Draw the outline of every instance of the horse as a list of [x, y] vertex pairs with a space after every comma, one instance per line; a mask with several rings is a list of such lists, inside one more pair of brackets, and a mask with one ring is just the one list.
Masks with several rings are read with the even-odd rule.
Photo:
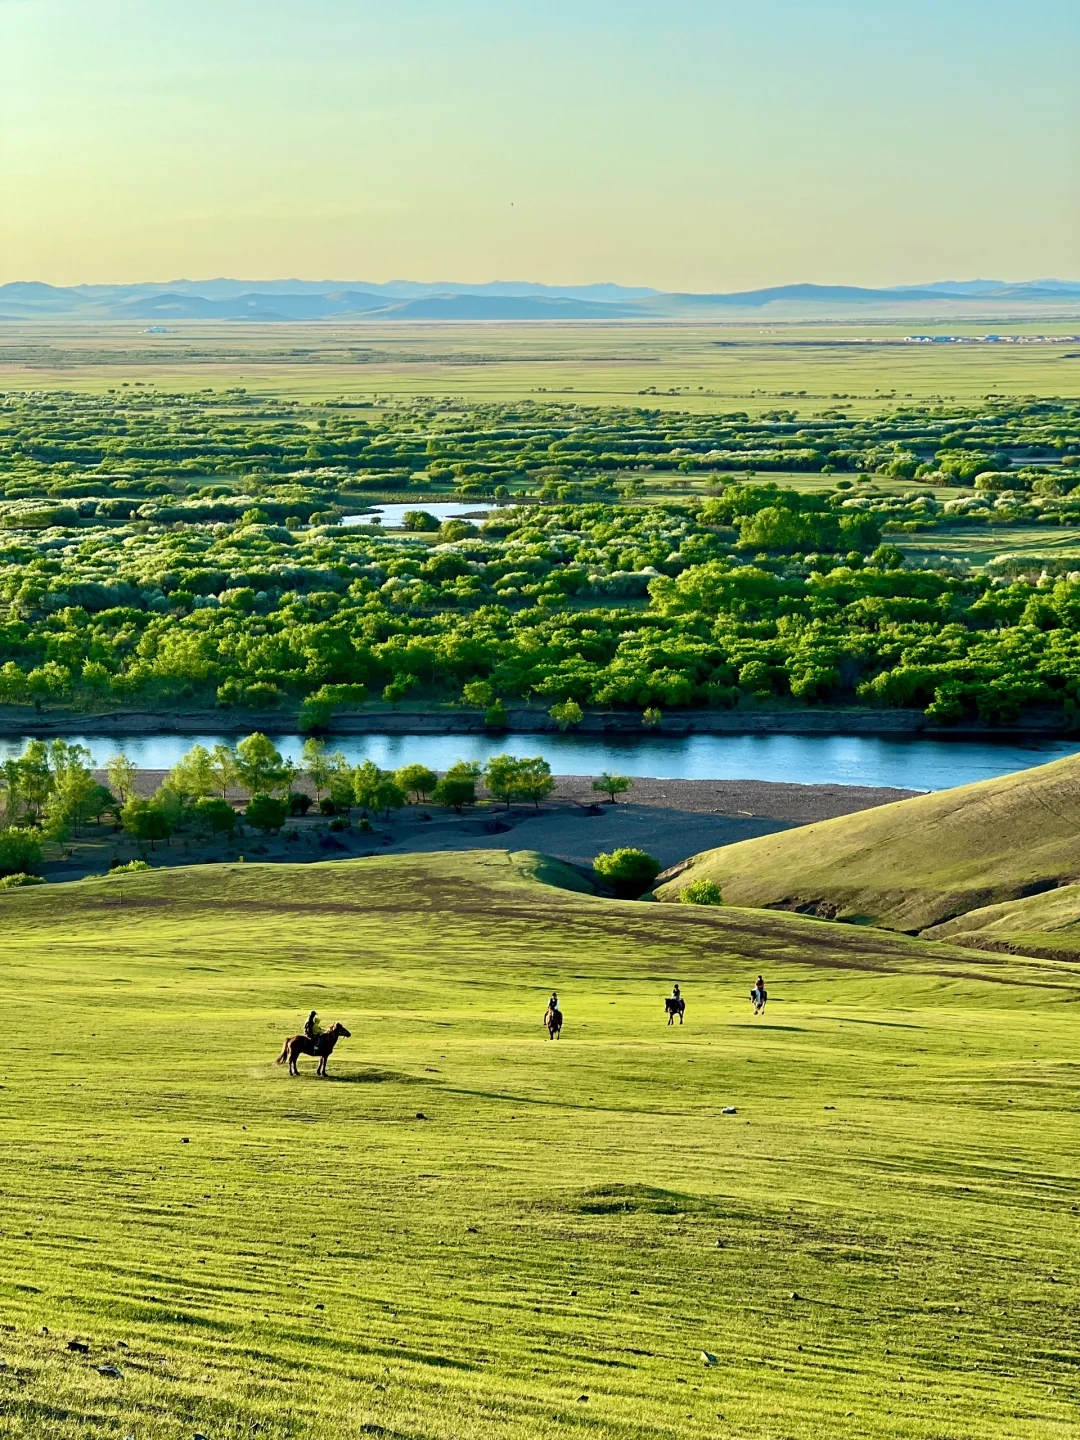
[[563, 1015], [560, 1009], [548, 1007], [544, 1017], [544, 1023], [549, 1035], [549, 1039], [556, 1040], [560, 1038], [563, 1021]]
[[339, 1039], [351, 1037], [351, 1033], [340, 1022], [336, 1022], [326, 1030], [312, 1037], [302, 1034], [286, 1038], [282, 1051], [275, 1063], [279, 1065], [288, 1063], [290, 1075], [298, 1075], [297, 1061], [300, 1055], [309, 1055], [318, 1059], [316, 1075], [326, 1078], [326, 1063]]
[[759, 1015], [763, 1013], [767, 1000], [767, 993], [764, 988], [754, 987], [750, 993], [754, 1014]]
[[683, 1018], [685, 1010], [685, 1002], [683, 998], [667, 997], [665, 1000], [665, 1010], [668, 1018], [667, 1022], [669, 1026], [673, 1025], [675, 1017], [678, 1016], [680, 1025], [683, 1024]]

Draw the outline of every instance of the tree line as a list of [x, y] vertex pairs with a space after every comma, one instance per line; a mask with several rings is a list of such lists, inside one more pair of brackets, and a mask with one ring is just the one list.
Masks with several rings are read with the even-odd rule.
[[[485, 764], [460, 759], [441, 775], [419, 762], [385, 771], [369, 759], [354, 765], [316, 736], [305, 741], [299, 764], [286, 760], [268, 737], [257, 731], [231, 746], [219, 743], [209, 749], [197, 743], [168, 772], [152, 796], [137, 793], [138, 770], [122, 753], [111, 758], [105, 768], [106, 784], [96, 778], [93, 758], [85, 747], [62, 740], [28, 742], [22, 755], [0, 763], [0, 876], [31, 874], [41, 866], [44, 844], [71, 840], [106, 819], [150, 849], [180, 831], [208, 840], [232, 840], [242, 825], [265, 835], [279, 833], [289, 820], [315, 810], [340, 827], [357, 807], [363, 816], [385, 817], [408, 804], [434, 804], [460, 813], [486, 799], [507, 806], [528, 802], [536, 809], [555, 789], [549, 763], [541, 757], [494, 756]], [[632, 778], [605, 772], [592, 785], [612, 803], [632, 788]]]

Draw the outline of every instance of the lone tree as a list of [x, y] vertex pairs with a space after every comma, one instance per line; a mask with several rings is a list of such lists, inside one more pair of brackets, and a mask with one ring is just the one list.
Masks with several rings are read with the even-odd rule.
[[603, 772], [599, 778], [592, 783], [593, 792], [607, 794], [609, 798], [608, 803], [615, 804], [617, 795], [629, 792], [633, 787], [634, 782], [632, 778], [615, 773]]
[[637, 899], [649, 889], [661, 869], [660, 862], [646, 852], [633, 848], [621, 848], [609, 853], [603, 853], [596, 856], [593, 862], [593, 870], [611, 886], [618, 898]]
[[287, 782], [291, 775], [291, 770], [268, 737], [260, 732], [255, 732], [239, 742], [236, 752], [236, 766], [239, 782], [251, 795], [271, 793]]
[[516, 783], [516, 793], [519, 798], [533, 801], [535, 809], [539, 809], [539, 802], [552, 793], [555, 783], [550, 771], [550, 764], [541, 757], [523, 758], [518, 763], [518, 771]]
[[402, 790], [408, 794], [413, 794], [417, 803], [425, 802], [438, 784], [438, 777], [435, 772], [421, 764], [415, 763], [401, 767], [394, 772], [394, 780]]

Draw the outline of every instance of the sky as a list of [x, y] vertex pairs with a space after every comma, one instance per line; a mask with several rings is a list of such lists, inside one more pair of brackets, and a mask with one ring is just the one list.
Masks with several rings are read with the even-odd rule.
[[218, 276], [355, 280], [531, 280], [563, 285], [605, 281], [683, 291], [725, 291], [796, 282], [882, 285], [980, 277], [1080, 279], [1080, 7], [1071, 0], [255, 0], [0, 0], [0, 280], [109, 283]]

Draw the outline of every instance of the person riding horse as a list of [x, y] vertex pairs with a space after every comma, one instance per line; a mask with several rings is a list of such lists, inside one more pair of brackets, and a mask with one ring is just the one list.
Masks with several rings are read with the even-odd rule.
[[685, 1003], [681, 996], [680, 986], [676, 983], [673, 987], [671, 996], [665, 998], [665, 1011], [668, 1017], [668, 1026], [672, 1025], [677, 1015], [680, 1025], [684, 1022]]
[[320, 1043], [326, 1033], [318, 1019], [316, 1011], [312, 1009], [304, 1025], [304, 1035], [312, 1042], [313, 1052], [316, 1056], [320, 1054]]
[[751, 998], [755, 1013], [761, 1013], [764, 1009], [767, 998], [767, 993], [763, 978], [760, 973], [751, 991]]

